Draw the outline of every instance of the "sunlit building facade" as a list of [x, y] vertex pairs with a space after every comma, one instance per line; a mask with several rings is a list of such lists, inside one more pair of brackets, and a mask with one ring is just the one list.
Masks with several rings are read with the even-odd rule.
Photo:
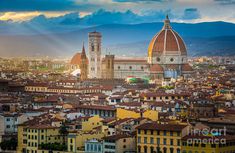
[[164, 22], [164, 26], [152, 39], [149, 44], [148, 49], [148, 57], [136, 58], [132, 57], [124, 58], [118, 58], [113, 55], [107, 55], [102, 58], [101, 48], [102, 44], [102, 37], [101, 33], [97, 32], [90, 32], [88, 41], [89, 54], [88, 58], [89, 60], [89, 64], [88, 68], [89, 74], [88, 73], [89, 78], [97, 78], [110, 79], [114, 78], [119, 79], [124, 79], [128, 77], [136, 77], [138, 78], [149, 77], [153, 80], [161, 80], [164, 78], [176, 78], [180, 76], [186, 77], [192, 73], [193, 69], [188, 63], [187, 58], [187, 51], [186, 46], [183, 40], [177, 32], [171, 27], [169, 18], [167, 16]]

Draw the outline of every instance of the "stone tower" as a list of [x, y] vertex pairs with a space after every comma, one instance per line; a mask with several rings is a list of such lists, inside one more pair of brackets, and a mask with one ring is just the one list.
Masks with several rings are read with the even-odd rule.
[[81, 80], [86, 80], [88, 77], [88, 61], [85, 50], [84, 44], [83, 42], [83, 46], [81, 56], [81, 67], [80, 65], [81, 73]]
[[114, 77], [114, 60], [115, 56], [113, 55], [105, 55], [105, 57], [102, 61], [102, 78], [107, 79], [113, 79]]
[[101, 41], [102, 37], [101, 33], [94, 31], [96, 32], [91, 32], [90, 31], [88, 40], [89, 44], [88, 43], [89, 50], [89, 78], [101, 78]]

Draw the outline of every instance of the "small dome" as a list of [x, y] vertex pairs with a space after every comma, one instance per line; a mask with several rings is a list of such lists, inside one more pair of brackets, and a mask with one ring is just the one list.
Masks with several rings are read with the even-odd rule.
[[187, 55], [186, 45], [185, 44], [183, 40], [178, 33], [173, 30], [170, 25], [170, 20], [169, 22], [168, 16], [164, 23], [163, 29], [157, 34], [154, 36], [149, 45], [148, 50], [148, 56], [152, 58], [153, 57], [159, 56], [163, 54], [166, 55]]
[[81, 61], [82, 63], [81, 53], [76, 53], [72, 58], [70, 62], [70, 64], [75, 65], [80, 65]]
[[88, 64], [88, 58], [87, 60], [85, 49], [84, 44], [83, 42], [82, 52], [80, 53], [76, 53], [73, 57], [70, 62], [71, 65], [80, 65], [82, 62], [82, 60], [86, 59], [86, 64]]
[[162, 74], [164, 70], [163, 69], [159, 64], [153, 64], [155, 65], [150, 65], [150, 72], [162, 72]]
[[193, 68], [188, 64], [183, 64], [182, 67], [182, 71], [193, 71]]

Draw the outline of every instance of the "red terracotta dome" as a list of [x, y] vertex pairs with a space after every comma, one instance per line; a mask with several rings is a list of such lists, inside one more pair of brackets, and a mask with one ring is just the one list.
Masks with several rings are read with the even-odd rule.
[[80, 65], [81, 61], [82, 63], [81, 53], [76, 53], [72, 58], [70, 62], [70, 64], [75, 65]]
[[88, 60], [86, 56], [85, 50], [84, 43], [83, 44], [82, 52], [80, 53], [76, 53], [72, 58], [70, 62], [71, 65], [80, 65], [82, 63], [82, 59], [86, 59], [86, 64], [88, 64]]
[[162, 66], [159, 65], [159, 64], [152, 64], [154, 65], [150, 65], [150, 72], [162, 72], [162, 74], [164, 70], [163, 70]]
[[183, 40], [178, 33], [173, 30], [170, 25], [170, 21], [169, 21], [168, 17], [167, 17], [164, 23], [163, 29], [160, 32], [154, 36], [149, 45], [148, 50], [148, 56], [150, 57], [154, 57], [159, 56], [163, 54], [164, 55], [187, 55], [186, 45], [185, 44]]
[[182, 71], [193, 71], [193, 68], [188, 64], [183, 64], [182, 67]]

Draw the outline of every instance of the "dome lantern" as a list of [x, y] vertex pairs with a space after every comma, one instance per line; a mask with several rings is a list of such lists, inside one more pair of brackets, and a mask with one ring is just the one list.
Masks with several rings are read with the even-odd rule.
[[163, 29], [171, 29], [170, 22], [168, 15], [167, 14], [165, 21], [164, 19], [164, 24]]

